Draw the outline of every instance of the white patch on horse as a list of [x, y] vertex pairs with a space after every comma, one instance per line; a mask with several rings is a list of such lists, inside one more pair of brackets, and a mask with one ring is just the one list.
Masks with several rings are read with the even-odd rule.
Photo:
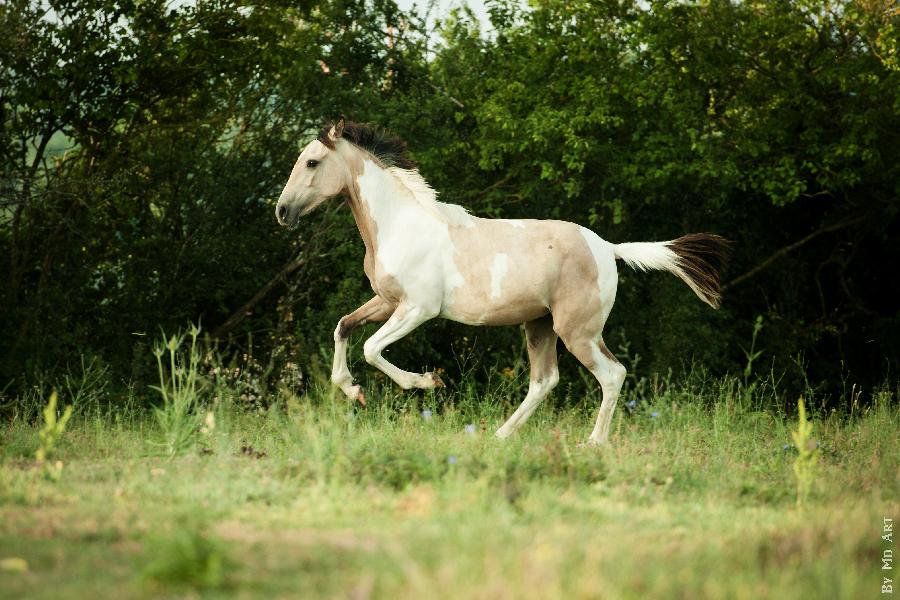
[[586, 242], [597, 267], [597, 277], [596, 284], [600, 293], [602, 320], [604, 324], [615, 301], [618, 281], [618, 274], [615, 263], [615, 246], [585, 227], [579, 226], [579, 230]]
[[[448, 206], [434, 200], [434, 192], [416, 172], [393, 168], [385, 170], [366, 158], [363, 162], [363, 169], [357, 180], [362, 200], [367, 203], [369, 212], [377, 228], [377, 260], [387, 273], [399, 281], [405, 290], [411, 290], [426, 306], [433, 303], [434, 293], [437, 289], [443, 304], [447, 303], [454, 289], [463, 285], [465, 281], [454, 261], [455, 248], [452, 244], [447, 216], [442, 207]], [[434, 259], [439, 260], [442, 268], [436, 269], [432, 267]], [[463, 211], [466, 220], [472, 218]], [[432, 306], [435, 311], [441, 306]]]
[[523, 229], [525, 228], [525, 224], [521, 220], [515, 219], [498, 219], [498, 221], [509, 224], [511, 226]]
[[494, 256], [493, 262], [490, 268], [491, 280], [491, 299], [499, 299], [501, 296], [501, 285], [504, 278], [508, 272], [508, 255], [499, 253]]
[[603, 245], [610, 245], [592, 231], [586, 228], [580, 226], [579, 229], [589, 248], [594, 260], [598, 267], [597, 272], [597, 280], [596, 282], [598, 289], [603, 290], [603, 270], [599, 268], [603, 261], [604, 250]]

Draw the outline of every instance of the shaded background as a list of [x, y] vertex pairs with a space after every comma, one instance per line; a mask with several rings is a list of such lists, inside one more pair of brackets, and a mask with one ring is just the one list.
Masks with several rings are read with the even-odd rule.
[[[513, 2], [488, 2], [489, 27], [463, 9], [437, 21], [386, 0], [306, 3], [213, 1], [181, 6], [160, 2], [4, 0], [0, 7], [0, 323], [0, 391], [10, 399], [35, 386], [49, 386], [88, 363], [112, 384], [145, 392], [156, 374], [152, 349], [161, 329], [170, 332], [200, 321], [221, 359], [244, 369], [251, 362], [270, 388], [284, 380], [286, 365], [306, 383], [327, 370], [334, 324], [372, 295], [361, 267], [363, 247], [349, 212], [335, 199], [290, 232], [276, 226], [273, 206], [299, 151], [325, 120], [341, 115], [386, 126], [408, 142], [411, 154], [445, 201], [460, 203], [481, 216], [557, 218], [584, 223], [612, 242], [670, 239], [687, 232], [713, 231], [736, 241], [723, 309], [713, 313], [673, 276], [620, 271], [620, 293], [605, 336], [611, 348], [640, 376], [675, 374], [700, 365], [712, 375], [744, 372], [755, 322], [761, 318], [754, 371], [771, 372], [788, 387], [812, 384], [843, 404], [849, 383], [870, 387], [896, 377], [900, 323], [897, 210], [900, 205], [900, 14], [893, 2], [587, 2], [535, 1], [526, 11]], [[522, 336], [517, 328], [479, 329], [433, 321], [390, 350], [391, 359], [410, 369], [440, 366], [457, 385], [464, 371], [476, 379], [522, 364]]]

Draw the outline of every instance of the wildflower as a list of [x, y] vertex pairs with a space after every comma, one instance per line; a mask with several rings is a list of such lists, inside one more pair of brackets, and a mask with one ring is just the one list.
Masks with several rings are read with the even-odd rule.
[[627, 402], [626, 405], [627, 408], [633, 411], [636, 407], [636, 400], [632, 399]]
[[512, 378], [515, 376], [515, 372], [512, 368], [508, 367], [506, 367], [501, 372], [504, 377], [508, 378]]
[[200, 432], [205, 435], [210, 435], [215, 429], [215, 414], [211, 411], [207, 411], [204, 421], [204, 425], [201, 427]]
[[18, 572], [23, 573], [28, 572], [29, 568], [28, 562], [25, 559], [17, 557], [11, 557], [0, 560], [0, 571], [13, 572]]
[[432, 418], [433, 413], [430, 409], [426, 409], [421, 411], [421, 415], [425, 421], [430, 421]]
[[469, 424], [465, 425], [465, 433], [470, 435], [474, 435], [476, 431], [476, 426], [473, 424]]
[[650, 414], [651, 418], [658, 418], [659, 416], [659, 412], [655, 411]]
[[447, 460], [449, 464], [454, 465], [456, 464], [458, 459], [456, 455], [449, 455]]

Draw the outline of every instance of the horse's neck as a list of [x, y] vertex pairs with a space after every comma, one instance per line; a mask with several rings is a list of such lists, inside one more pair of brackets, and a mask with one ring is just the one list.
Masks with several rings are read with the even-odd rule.
[[[401, 212], [407, 214], [419, 212], [422, 219], [431, 219], [435, 218], [416, 199], [412, 191], [405, 186], [391, 173], [369, 159], [363, 159], [361, 173], [356, 177], [350, 199], [350, 206], [368, 252], [376, 253], [379, 234], [382, 240], [393, 229], [392, 225], [395, 217]], [[416, 231], [405, 231], [404, 235], [414, 236]]]

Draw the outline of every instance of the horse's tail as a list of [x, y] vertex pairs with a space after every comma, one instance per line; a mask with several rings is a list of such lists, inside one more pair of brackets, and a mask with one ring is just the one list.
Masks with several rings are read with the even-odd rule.
[[614, 246], [615, 258], [624, 260], [632, 268], [643, 270], [665, 270], [677, 275], [693, 290], [700, 299], [715, 309], [719, 307], [721, 299], [721, 286], [720, 275], [727, 262], [729, 251], [729, 241], [715, 234], [700, 233], [686, 235], [672, 241], [660, 242], [643, 242], [618, 244]]

